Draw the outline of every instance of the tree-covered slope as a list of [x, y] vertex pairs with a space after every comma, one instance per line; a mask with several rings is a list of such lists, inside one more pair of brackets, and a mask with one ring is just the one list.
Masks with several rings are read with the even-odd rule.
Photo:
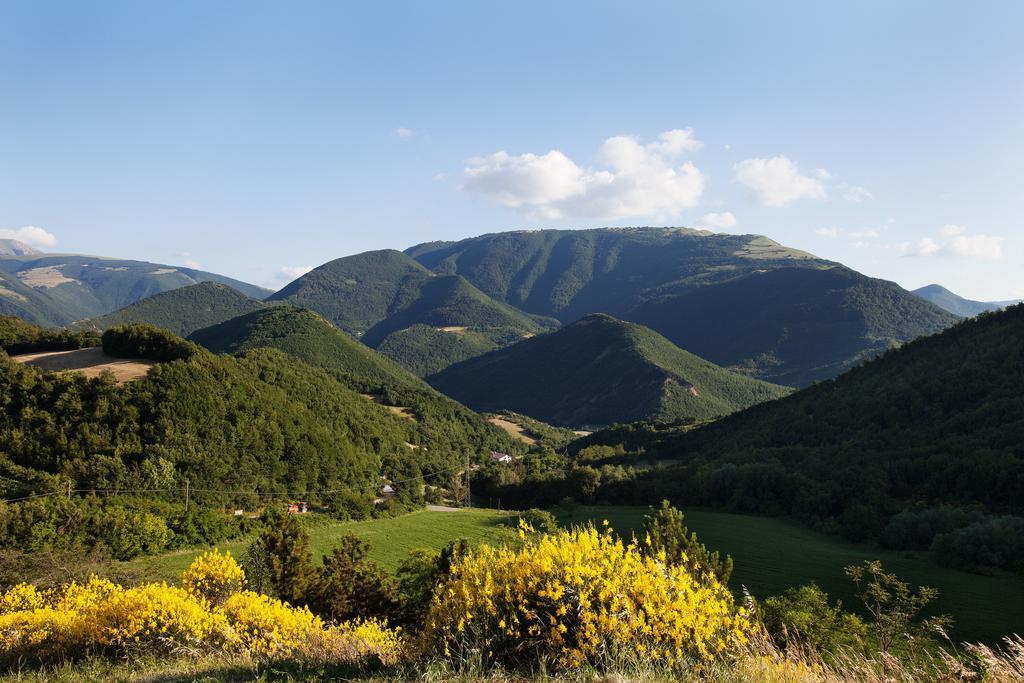
[[315, 311], [346, 332], [359, 336], [378, 323], [412, 303], [419, 296], [420, 286], [434, 275], [403, 253], [392, 250], [381, 250], [340, 258], [326, 263], [302, 276], [269, 297], [268, 301], [286, 303]]
[[963, 317], [972, 317], [986, 311], [993, 311], [1001, 309], [1005, 304], [977, 301], [966, 299], [937, 284], [933, 284], [913, 290], [913, 293], [926, 300], [955, 315]]
[[637, 433], [626, 440], [650, 454], [683, 461], [682, 468], [659, 471], [657, 478], [638, 483], [637, 493], [646, 488], [653, 501], [666, 494], [695, 503], [798, 516], [857, 537], [880, 535], [889, 516], [902, 510], [951, 505], [969, 506], [995, 513], [1024, 514], [1024, 304], [1000, 312], [984, 314], [962, 322], [940, 334], [922, 338], [852, 370], [834, 380], [823, 382], [782, 399], [759, 405], [689, 433]]
[[338, 373], [359, 386], [367, 389], [389, 384], [393, 385], [427, 388], [423, 382], [398, 365], [334, 326], [320, 315], [309, 310], [283, 305], [276, 305], [256, 310], [194, 332], [189, 339], [216, 353], [241, 353], [251, 349], [268, 347], [281, 350], [317, 367]]
[[489, 296], [531, 313], [553, 316], [565, 321], [599, 311], [651, 327], [679, 345], [715, 362], [774, 382], [801, 385], [838, 374], [853, 363], [923, 334], [934, 333], [954, 323], [956, 318], [888, 281], [874, 280], [804, 252], [786, 248], [763, 236], [714, 234], [702, 231], [662, 228], [617, 228], [573, 231], [544, 230], [492, 234], [451, 243], [426, 243], [406, 252], [437, 273], [460, 274]]
[[263, 303], [223, 284], [209, 281], [166, 291], [138, 301], [110, 314], [77, 322], [72, 325], [73, 329], [93, 329], [104, 330], [115, 325], [130, 323], [148, 323], [171, 331], [180, 336], [187, 336], [196, 330], [218, 323], [261, 308]]
[[788, 390], [727, 371], [678, 348], [652, 330], [603, 315], [592, 315], [554, 332], [528, 339], [506, 348], [460, 363], [428, 378], [432, 385], [475, 409], [488, 411], [511, 410], [561, 426], [599, 425], [649, 418], [661, 420], [702, 419], [717, 417], [758, 402], [784, 395]]
[[268, 294], [267, 290], [223, 276], [194, 269], [139, 261], [70, 254], [37, 254], [0, 257], [0, 312], [17, 315], [37, 324], [48, 325], [66, 325], [78, 320], [106, 314], [158, 293], [207, 281], [225, 284], [248, 296], [260, 299]]
[[[482, 454], [491, 449], [521, 449], [503, 432], [472, 411], [439, 393], [409, 371], [330, 324], [326, 319], [311, 311], [285, 306], [271, 306], [193, 333], [189, 339], [211, 350], [221, 353], [245, 353], [257, 348], [274, 348], [324, 370], [353, 390], [372, 396], [381, 403], [396, 408], [413, 418], [415, 429], [410, 442], [432, 452]], [[430, 461], [428, 455], [421, 453], [425, 464]]]
[[[358, 337], [369, 346], [380, 347], [397, 362], [418, 374], [439, 370], [454, 362], [503, 346], [557, 325], [555, 320], [526, 314], [491, 298], [460, 276], [436, 276], [407, 255], [396, 251], [386, 250], [337, 259], [308, 273], [269, 298], [314, 310], [342, 329]], [[440, 337], [438, 333], [455, 335], [449, 338]]]
[[799, 386], [836, 376], [863, 360], [876, 355], [897, 344], [940, 330], [956, 322], [956, 317], [906, 292], [891, 282], [866, 277], [842, 266], [823, 268], [782, 268], [753, 274], [642, 304], [630, 317], [661, 332], [673, 342], [708, 360], [781, 384]]

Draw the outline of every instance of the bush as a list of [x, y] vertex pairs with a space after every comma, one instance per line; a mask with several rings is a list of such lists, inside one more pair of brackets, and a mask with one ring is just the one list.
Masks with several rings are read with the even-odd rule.
[[222, 555], [215, 549], [198, 556], [182, 575], [180, 581], [184, 589], [192, 595], [203, 598], [214, 605], [222, 605], [229, 596], [242, 590], [245, 584], [245, 573], [229, 552]]
[[464, 659], [477, 650], [489, 660], [515, 668], [527, 663], [550, 662], [561, 669], [606, 663], [620, 657], [652, 658], [673, 664], [712, 657], [745, 640], [749, 625], [745, 611], [735, 609], [731, 594], [719, 582], [700, 582], [683, 567], [667, 565], [639, 552], [635, 544], [625, 545], [608, 530], [602, 533], [591, 527], [545, 535], [520, 534], [524, 544], [519, 549], [483, 547], [455, 562], [450, 579], [439, 587], [426, 620], [425, 643], [436, 652]]
[[351, 535], [342, 536], [339, 543], [317, 571], [305, 597], [308, 605], [316, 613], [326, 619], [340, 621], [392, 616], [397, 612], [397, 589], [391, 580], [381, 568], [366, 558], [369, 547], [366, 543]]
[[[104, 653], [119, 657], [142, 653], [211, 652], [248, 655], [260, 660], [291, 657], [356, 664], [368, 660], [395, 662], [403, 647], [397, 633], [374, 621], [329, 626], [305, 609], [298, 609], [263, 595], [247, 591], [225, 594], [223, 607], [210, 602], [193, 590], [150, 582], [130, 589], [96, 577], [84, 584], [73, 583], [61, 589], [41, 592], [31, 585], [20, 584], [0, 595], [0, 660], [7, 664], [28, 660], [48, 662], [78, 658], [88, 653]], [[228, 581], [219, 581], [219, 588], [234, 590], [239, 585], [237, 567], [230, 559], [214, 552], [201, 557], [183, 574], [187, 584], [194, 590], [197, 578], [221, 576], [221, 569], [230, 568]]]
[[312, 556], [309, 550], [309, 536], [297, 516], [284, 514], [271, 507], [262, 515], [266, 530], [248, 547], [243, 563], [246, 573], [250, 574], [252, 588], [275, 597], [294, 602], [304, 601], [307, 590], [315, 579]]
[[661, 556], [664, 561], [670, 564], [679, 564], [685, 566], [691, 574], [701, 580], [727, 584], [733, 569], [733, 559], [729, 556], [721, 557], [717, 551], [711, 552], [698, 539], [696, 533], [691, 533], [685, 525], [683, 512], [671, 506], [668, 500], [663, 500], [658, 510], [653, 509], [645, 516], [642, 530], [644, 535], [642, 548], [651, 555]]
[[819, 652], [834, 652], [841, 647], [849, 647], [861, 643], [868, 632], [862, 620], [856, 615], [842, 611], [840, 601], [830, 606], [827, 594], [814, 583], [788, 589], [783, 595], [766, 598], [760, 606], [760, 614], [764, 627], [777, 643], [795, 647], [808, 646]]
[[932, 551], [937, 562], [945, 566], [976, 571], [992, 568], [1024, 572], [1024, 518], [1009, 516], [985, 518], [968, 526], [936, 537], [932, 545]]

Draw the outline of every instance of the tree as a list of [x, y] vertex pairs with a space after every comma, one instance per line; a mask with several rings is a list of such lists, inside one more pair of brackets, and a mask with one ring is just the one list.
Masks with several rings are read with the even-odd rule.
[[420, 625], [429, 608], [431, 600], [438, 586], [450, 576], [454, 565], [471, 550], [467, 539], [461, 538], [450, 542], [439, 552], [423, 549], [414, 550], [398, 569], [398, 592], [401, 603], [401, 615], [406, 624], [413, 626]]
[[352, 619], [395, 616], [398, 605], [398, 591], [394, 583], [380, 567], [367, 559], [368, 544], [351, 534], [342, 537], [332, 553], [325, 558], [323, 566], [318, 569], [307, 593], [307, 601], [312, 611], [325, 618], [335, 621], [347, 621]]
[[845, 571], [857, 588], [857, 594], [872, 618], [872, 632], [878, 637], [880, 653], [888, 656], [893, 646], [916, 637], [932, 638], [952, 624], [952, 620], [946, 615], [935, 616], [915, 622], [921, 610], [938, 596], [938, 590], [932, 587], [922, 586], [913, 589], [909, 584], [902, 581], [894, 574], [884, 570], [880, 561], [875, 560], [847, 567]]
[[813, 583], [787, 589], [783, 595], [766, 598], [759, 607], [763, 626], [777, 642], [785, 642], [791, 645], [806, 645], [819, 652], [834, 652], [840, 647], [858, 645], [866, 635], [866, 628], [862, 620], [856, 615], [842, 611], [842, 602], [837, 600], [834, 605], [830, 605], [828, 595], [817, 584]]
[[733, 571], [733, 559], [728, 555], [721, 557], [717, 551], [711, 552], [699, 541], [695, 532], [691, 533], [685, 525], [683, 513], [671, 505], [668, 500], [663, 500], [657, 510], [651, 508], [651, 512], [644, 518], [643, 529], [643, 546], [652, 557], [664, 551], [666, 561], [671, 565], [686, 565], [691, 573], [700, 580], [705, 581], [715, 580], [726, 585]]
[[315, 576], [308, 534], [295, 516], [284, 514], [271, 507], [262, 516], [267, 529], [252, 544], [246, 553], [243, 564], [253, 589], [264, 591], [281, 599], [298, 604], [305, 601], [307, 591]]

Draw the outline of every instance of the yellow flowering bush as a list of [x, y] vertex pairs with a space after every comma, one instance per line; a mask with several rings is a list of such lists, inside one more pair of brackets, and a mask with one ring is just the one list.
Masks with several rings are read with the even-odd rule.
[[202, 597], [215, 605], [220, 605], [231, 595], [240, 592], [245, 584], [245, 573], [229, 552], [222, 554], [215, 549], [198, 556], [182, 574], [180, 580], [182, 587], [193, 595]]
[[709, 658], [745, 640], [750, 624], [745, 611], [736, 609], [730, 592], [714, 580], [699, 582], [683, 567], [668, 566], [662, 558], [645, 557], [633, 543], [626, 545], [608, 530], [601, 532], [589, 527], [539, 536], [520, 534], [524, 542], [520, 549], [484, 547], [456, 562], [450, 579], [437, 590], [428, 615], [424, 634], [427, 647], [451, 657], [475, 649], [491, 660], [510, 665], [543, 659], [562, 668], [613, 661], [619, 657], [641, 658], [671, 665]]
[[0, 660], [11, 661], [25, 659], [48, 660], [73, 658], [89, 652], [105, 652], [118, 655], [137, 650], [173, 652], [182, 648], [245, 654], [261, 659], [292, 657], [315, 658], [322, 662], [357, 663], [373, 659], [388, 663], [399, 659], [403, 644], [399, 633], [376, 621], [328, 625], [308, 611], [256, 593], [238, 590], [244, 583], [244, 573], [230, 557], [213, 551], [198, 558], [182, 576], [182, 587], [153, 583], [127, 588], [99, 578], [43, 592], [21, 583], [0, 595]]

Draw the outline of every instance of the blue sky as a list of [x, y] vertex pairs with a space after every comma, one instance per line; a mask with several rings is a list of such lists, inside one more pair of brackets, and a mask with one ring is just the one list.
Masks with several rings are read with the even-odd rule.
[[700, 225], [723, 232], [762, 234], [911, 288], [937, 281], [970, 298], [1024, 298], [1024, 41], [1024, 3], [883, 2], [533, 3], [8, 2], [0, 8], [0, 232], [25, 237], [48, 249], [190, 264], [265, 285], [279, 286], [300, 269], [359, 251], [522, 228], [628, 225]]

